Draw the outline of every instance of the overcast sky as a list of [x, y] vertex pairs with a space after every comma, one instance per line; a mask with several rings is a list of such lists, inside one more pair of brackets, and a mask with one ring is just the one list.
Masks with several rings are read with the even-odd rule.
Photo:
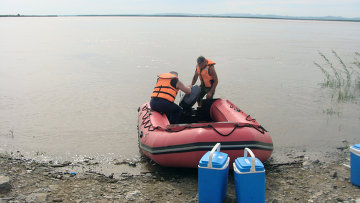
[[247, 13], [250, 14], [268, 14], [292, 16], [331, 16], [354, 17], [360, 17], [360, 0], [0, 0], [0, 15], [16, 14], [29, 15], [33, 14], [42, 15], [52, 14], [61, 15], [84, 14], [147, 14], [170, 13], [205, 14]]

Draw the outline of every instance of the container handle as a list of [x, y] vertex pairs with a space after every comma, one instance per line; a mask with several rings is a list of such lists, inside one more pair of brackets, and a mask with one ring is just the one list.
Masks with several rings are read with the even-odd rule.
[[220, 143], [217, 143], [212, 149], [210, 153], [208, 165], [208, 168], [212, 168], [212, 159], [215, 152], [216, 151], [218, 151], [219, 153], [221, 145]]
[[255, 172], [255, 156], [253, 152], [248, 148], [245, 148], [244, 151], [244, 157], [248, 157], [247, 156], [248, 151], [251, 157], [252, 161], [250, 172]]

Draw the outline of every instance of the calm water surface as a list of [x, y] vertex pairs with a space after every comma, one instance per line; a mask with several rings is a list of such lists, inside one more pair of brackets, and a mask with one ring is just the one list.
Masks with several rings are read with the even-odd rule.
[[[353, 62], [354, 52], [360, 50], [360, 23], [350, 22], [301, 21], [281, 20], [206, 18], [87, 17], [58, 17], [56, 18], [0, 18], [0, 152], [19, 150], [31, 156], [51, 159], [72, 160], [85, 156], [97, 157], [101, 160], [135, 158], [139, 156], [137, 138], [137, 107], [148, 100], [158, 73], [174, 70], [179, 72], [181, 80], [187, 85], [191, 82], [197, 56], [204, 55], [217, 63], [216, 70], [220, 81], [215, 96], [228, 99], [256, 119], [268, 130], [273, 139], [275, 150], [274, 155], [282, 153], [282, 149], [295, 148], [313, 153], [323, 153], [333, 150], [345, 139], [351, 144], [360, 143], [360, 109], [359, 100], [354, 103], [337, 103], [331, 101], [331, 92], [320, 88], [319, 83], [323, 81], [323, 75], [312, 62], [323, 63], [318, 53], [319, 50], [332, 59], [331, 50], [335, 50], [348, 63]], [[322, 111], [332, 108], [341, 114], [330, 116]]]

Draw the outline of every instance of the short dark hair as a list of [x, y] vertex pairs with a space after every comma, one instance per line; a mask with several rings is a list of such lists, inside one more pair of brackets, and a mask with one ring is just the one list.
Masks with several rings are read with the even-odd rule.
[[175, 71], [171, 71], [170, 73], [175, 75], [178, 76], [178, 73]]
[[204, 56], [199, 56], [197, 59], [197, 63], [199, 64], [204, 62], [206, 60]]

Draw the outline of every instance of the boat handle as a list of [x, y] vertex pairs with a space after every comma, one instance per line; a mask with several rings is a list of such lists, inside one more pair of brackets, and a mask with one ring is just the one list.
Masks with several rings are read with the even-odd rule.
[[245, 148], [244, 151], [244, 157], [248, 157], [247, 156], [248, 151], [251, 157], [252, 161], [250, 172], [255, 172], [255, 156], [253, 152], [248, 148]]
[[212, 164], [213, 154], [214, 156], [215, 151], [218, 151], [219, 153], [221, 145], [220, 143], [217, 143], [212, 149], [210, 153], [208, 165], [208, 168], [212, 168]]

